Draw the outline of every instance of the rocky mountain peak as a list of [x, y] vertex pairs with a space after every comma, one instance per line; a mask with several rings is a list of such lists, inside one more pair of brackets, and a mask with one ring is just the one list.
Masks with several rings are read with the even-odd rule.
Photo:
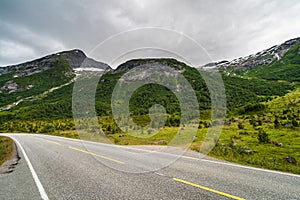
[[74, 50], [60, 52], [52, 55], [57, 56], [61, 56], [65, 57], [66, 60], [69, 64], [71, 68], [76, 68], [80, 67], [83, 62], [87, 57], [84, 52], [78, 49], [74, 49]]
[[0, 67], [0, 75], [6, 74], [9, 73], [14, 73], [15, 78], [16, 77], [20, 77], [27, 76], [47, 70], [56, 67], [56, 63], [60, 61], [63, 61], [68, 63], [70, 67], [70, 70], [75, 70], [79, 68], [82, 69], [91, 68], [95, 68], [103, 70], [110, 70], [111, 68], [106, 64], [99, 62], [87, 57], [83, 51], [78, 49], [72, 49], [74, 50], [64, 51], [45, 56], [41, 58], [31, 61], [20, 64], [3, 67]]
[[235, 59], [231, 61], [227, 61], [227, 60], [211, 63], [205, 65], [200, 67], [200, 68], [204, 69], [215, 68], [222, 69], [226, 70], [228, 68], [238, 70], [244, 70], [244, 71], [252, 68], [258, 66], [268, 65], [269, 64], [276, 60], [280, 60], [292, 47], [298, 44], [300, 44], [300, 36], [299, 38], [295, 38], [287, 41], [279, 45], [276, 45], [270, 48], [248, 56]]

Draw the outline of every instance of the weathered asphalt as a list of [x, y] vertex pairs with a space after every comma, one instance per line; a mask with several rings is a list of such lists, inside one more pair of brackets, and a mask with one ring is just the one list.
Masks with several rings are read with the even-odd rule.
[[[261, 199], [300, 199], [300, 176], [291, 174], [259, 169], [211, 160], [191, 158], [160, 152], [155, 153], [130, 147], [124, 147], [44, 135], [28, 134], [5, 134], [16, 141], [21, 159], [12, 173], [0, 175], [0, 199], [53, 199]], [[25, 159], [26, 154], [37, 177], [33, 178], [32, 171]], [[37, 178], [41, 185], [37, 184]], [[25, 151], [25, 156], [21, 149]]]

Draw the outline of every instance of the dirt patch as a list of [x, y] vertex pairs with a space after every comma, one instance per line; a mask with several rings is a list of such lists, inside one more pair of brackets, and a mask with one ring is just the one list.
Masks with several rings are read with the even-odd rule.
[[18, 162], [20, 158], [18, 154], [17, 147], [15, 143], [13, 143], [13, 151], [10, 159], [3, 163], [0, 167], [0, 174], [11, 173], [13, 170], [15, 166]]

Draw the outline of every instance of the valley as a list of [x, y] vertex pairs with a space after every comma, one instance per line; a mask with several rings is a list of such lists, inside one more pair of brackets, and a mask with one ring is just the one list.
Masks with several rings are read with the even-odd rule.
[[[81, 138], [73, 118], [72, 107], [72, 95], [74, 83], [79, 76], [89, 80], [89, 73], [99, 73], [100, 78], [95, 95], [95, 108], [99, 125], [95, 128], [93, 123], [89, 128], [91, 132], [100, 128], [103, 132], [95, 132], [96, 139], [98, 134], [104, 134], [111, 143], [121, 145], [168, 145], [179, 129], [180, 119], [180, 106], [176, 97], [168, 88], [155, 84], [147, 84], [136, 90], [131, 97], [129, 107], [132, 119], [138, 126], [130, 124], [126, 118], [121, 120], [127, 130], [135, 134], [127, 134], [118, 127], [112, 115], [111, 100], [114, 87], [124, 74], [130, 70], [145, 64], [158, 65], [167, 65], [183, 76], [189, 82], [195, 93], [199, 103], [200, 115], [199, 124], [195, 124], [198, 131], [189, 148], [196, 151], [201, 151], [200, 147], [209, 128], [219, 126], [223, 128], [221, 134], [209, 156], [230, 161], [252, 166], [300, 174], [300, 112], [299, 108], [300, 100], [300, 52], [299, 37], [246, 58], [237, 59], [233, 61], [207, 65], [197, 69], [177, 60], [169, 58], [135, 59], [125, 62], [114, 70], [107, 65], [89, 58], [79, 49], [57, 53], [32, 61], [18, 65], [6, 67], [0, 70], [0, 131], [4, 133], [39, 133], [76, 138]], [[221, 72], [226, 92], [227, 108], [226, 120], [222, 121], [211, 121], [211, 103], [210, 94], [203, 78], [198, 70], [203, 70], [203, 73], [212, 73], [210, 67], [217, 69]], [[149, 114], [149, 109], [156, 104], [162, 105], [166, 111], [166, 120], [164, 128], [160, 129], [158, 125], [152, 124]], [[151, 125], [151, 130], [142, 128]], [[186, 135], [181, 135], [183, 140]]]

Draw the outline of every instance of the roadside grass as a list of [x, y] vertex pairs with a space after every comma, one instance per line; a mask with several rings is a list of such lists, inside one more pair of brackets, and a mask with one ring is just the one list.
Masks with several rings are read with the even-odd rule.
[[2, 165], [5, 161], [9, 160], [12, 154], [13, 150], [13, 143], [12, 139], [9, 138], [4, 136], [0, 136], [0, 165]]
[[45, 134], [51, 135], [65, 137], [69, 138], [80, 139], [80, 137], [77, 132], [76, 130], [66, 130], [62, 131], [56, 131], [53, 133], [47, 133]]
[[[274, 119], [271, 119], [269, 123], [264, 123], [260, 126], [253, 127], [250, 123], [249, 119], [236, 118], [235, 121], [224, 125], [220, 136], [216, 145], [208, 155], [219, 159], [251, 166], [300, 174], [300, 127], [287, 128], [283, 127], [275, 129], [273, 123]], [[88, 134], [85, 132], [78, 133], [76, 130], [56, 131], [52, 133], [47, 133], [45, 134], [95, 141], [115, 144], [120, 145], [168, 145], [170, 141], [172, 141], [175, 136], [181, 141], [191, 141], [184, 132], [177, 134], [179, 127], [164, 127], [156, 134], [148, 134], [145, 130], [142, 135], [142, 130], [136, 130], [133, 135], [120, 132], [112, 134], [106, 134], [109, 141], [97, 134]], [[208, 128], [199, 128], [193, 143], [180, 144], [179, 146], [185, 147], [189, 144], [189, 148], [199, 152], [207, 133]], [[258, 133], [261, 128], [267, 133], [270, 142], [264, 143], [260, 143], [258, 139]], [[284, 159], [289, 156], [294, 157], [298, 162], [295, 164], [289, 163]], [[243, 123], [243, 129], [238, 128], [239, 123]], [[273, 142], [281, 143], [283, 146], [276, 146]], [[240, 134], [240, 132], [246, 132], [246, 135]], [[4, 156], [2, 152], [0, 156]], [[139, 135], [143, 137], [138, 137]]]
[[[216, 145], [208, 155], [219, 159], [251, 166], [274, 170], [278, 170], [298, 174], [300, 174], [300, 167], [299, 163], [300, 159], [300, 127], [290, 128], [284, 128], [274, 129], [272, 122], [266, 123], [259, 127], [254, 127], [250, 125], [249, 120], [245, 120], [243, 129], [238, 128], [238, 122], [233, 122], [229, 125], [224, 125], [222, 132]], [[165, 127], [156, 135], [146, 138], [140, 138], [125, 134], [118, 133], [108, 135], [113, 143], [120, 145], [168, 145], [172, 140], [178, 131], [178, 127]], [[208, 128], [202, 128], [198, 130], [197, 136], [191, 144], [185, 144], [191, 149], [199, 152], [207, 133]], [[259, 129], [263, 129], [269, 136], [269, 142], [265, 143], [259, 143], [258, 136]], [[294, 157], [298, 162], [295, 164], [289, 163], [284, 159], [289, 156]], [[182, 136], [176, 135], [184, 141], [188, 141], [182, 133]], [[243, 135], [239, 132], [247, 132], [248, 135]], [[275, 143], [280, 143], [284, 146], [276, 146]], [[186, 146], [182, 144], [181, 146]]]
[[[247, 125], [243, 130], [237, 129], [238, 123], [233, 123], [229, 126], [225, 125], [221, 135], [216, 145], [208, 155], [213, 157], [232, 162], [263, 168], [300, 174], [300, 167], [299, 163], [300, 157], [300, 128], [290, 129], [283, 128], [275, 131], [273, 128], [267, 126], [263, 126], [263, 128], [269, 136], [270, 142], [264, 143], [260, 143], [258, 140], [258, 130]], [[191, 146], [192, 150], [200, 151], [201, 140], [194, 142]], [[298, 162], [295, 164], [289, 163], [284, 159], [289, 156], [294, 157]], [[284, 146], [276, 146], [273, 142], [281, 143]], [[240, 132], [246, 132], [250, 135], [241, 135]], [[206, 131], [205, 129], [201, 134]]]
[[169, 142], [170, 142], [177, 132], [178, 131], [178, 127], [165, 127], [155, 134], [149, 134], [145, 131], [139, 130], [132, 130], [131, 134], [124, 134], [120, 133], [116, 134], [109, 134], [109, 137], [111, 137], [115, 144], [124, 145], [165, 145]]

